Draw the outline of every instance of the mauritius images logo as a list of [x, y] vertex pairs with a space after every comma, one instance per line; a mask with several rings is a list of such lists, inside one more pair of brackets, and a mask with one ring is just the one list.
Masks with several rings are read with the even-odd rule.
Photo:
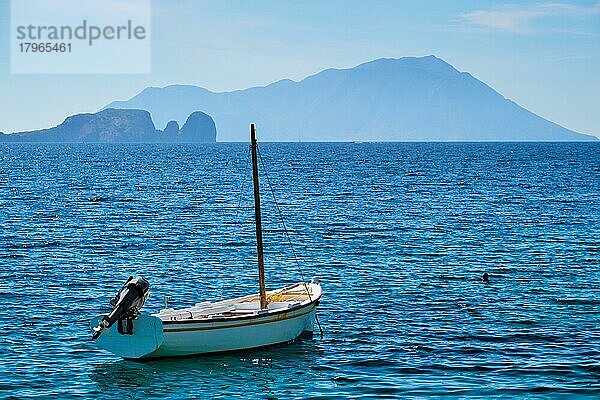
[[11, 72], [16, 74], [24, 73], [150, 73], [150, 0], [55, 0], [51, 2], [39, 0], [11, 0]]

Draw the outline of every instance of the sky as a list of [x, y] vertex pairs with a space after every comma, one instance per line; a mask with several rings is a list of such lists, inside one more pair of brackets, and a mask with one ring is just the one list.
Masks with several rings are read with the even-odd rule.
[[221, 0], [217, 1], [169, 0], [151, 0], [151, 60], [149, 73], [100, 74], [10, 74], [10, 1], [0, 0], [0, 131], [9, 132], [44, 128], [57, 125], [69, 115], [96, 111], [112, 101], [128, 99], [147, 87], [175, 84], [193, 84], [215, 91], [226, 91], [265, 85], [284, 78], [298, 80], [327, 68], [348, 68], [376, 58], [435, 55], [463, 71], [467, 71], [513, 101], [539, 115], [572, 130], [600, 136], [600, 1], [465, 1], [327, 0], [288, 1], [284, 0]]

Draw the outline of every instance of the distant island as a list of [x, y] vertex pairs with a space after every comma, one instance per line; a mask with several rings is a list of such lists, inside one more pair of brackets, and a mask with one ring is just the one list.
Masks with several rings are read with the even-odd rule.
[[164, 130], [156, 129], [149, 111], [137, 109], [120, 109], [108, 108], [99, 112], [73, 115], [66, 118], [64, 122], [55, 127], [47, 129], [9, 134], [0, 134], [0, 142], [55, 142], [78, 143], [188, 143], [215, 142], [217, 133], [215, 123], [210, 116], [200, 111], [191, 112], [180, 129], [177, 121], [170, 121]]
[[578, 133], [536, 115], [503, 96], [468, 73], [462, 72], [435, 56], [375, 60], [347, 69], [327, 69], [300, 81], [282, 80], [266, 86], [221, 93], [190, 85], [173, 85], [162, 88], [147, 88], [129, 100], [113, 102], [97, 113], [72, 115], [56, 127], [41, 130], [0, 135], [0, 142], [147, 142], [152, 143], [215, 142], [219, 125], [219, 141], [247, 141], [248, 123], [256, 122], [260, 140], [265, 141], [597, 141], [595, 136]]
[[219, 125], [219, 141], [247, 141], [248, 123], [256, 122], [261, 141], [404, 141], [408, 140], [431, 141], [586, 141], [598, 140], [595, 136], [581, 134], [544, 119], [514, 103], [468, 73], [459, 71], [449, 64], [434, 56], [374, 60], [349, 69], [328, 69], [300, 81], [282, 80], [266, 86], [219, 93], [195, 86], [175, 85], [159, 88], [149, 87], [129, 100], [112, 102], [106, 107], [144, 109], [150, 112], [157, 126], [165, 126], [172, 118], [180, 123], [194, 110], [203, 110], [212, 116]]

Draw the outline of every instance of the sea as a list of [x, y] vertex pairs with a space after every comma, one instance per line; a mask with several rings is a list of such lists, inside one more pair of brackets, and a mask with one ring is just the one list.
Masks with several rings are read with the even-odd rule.
[[[131, 274], [148, 278], [152, 292], [143, 310], [155, 313], [165, 306], [184, 307], [258, 291], [250, 158], [247, 143], [184, 144], [0, 144], [0, 398], [7, 399], [187, 399], [191, 398], [322, 399], [385, 398], [600, 398], [600, 143], [260, 143], [260, 171], [267, 289], [318, 276], [325, 292], [317, 313], [321, 328], [311, 340], [243, 352], [142, 362], [123, 360], [94, 346], [89, 320], [110, 310], [109, 301]], [[489, 283], [482, 282], [482, 273], [488, 272]]]

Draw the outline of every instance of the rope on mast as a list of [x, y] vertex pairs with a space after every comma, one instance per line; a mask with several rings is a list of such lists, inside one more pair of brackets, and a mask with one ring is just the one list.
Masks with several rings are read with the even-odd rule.
[[264, 171], [267, 182], [273, 198], [274, 204], [283, 227], [286, 238], [290, 247], [302, 281], [304, 282], [304, 279], [300, 265], [298, 261], [297, 255], [294, 248], [290, 238], [289, 233], [286, 226], [284, 218], [276, 198], [274, 190], [268, 175], [268, 171], [264, 163], [259, 146], [258, 150], [258, 154], [261, 164], [263, 172]]
[[[285, 235], [291, 250], [301, 279], [309, 299], [312, 303], [312, 298], [307, 283], [304, 278], [297, 255], [294, 248], [280, 207], [277, 201], [274, 189], [269, 178], [267, 169], [261, 154], [259, 146], [256, 146], [258, 156], [268, 185], [272, 196], [275, 207], [284, 230]], [[234, 220], [237, 220], [238, 212], [241, 207], [241, 204], [244, 185], [246, 180], [244, 179], [242, 174], [240, 189], [240, 194]], [[321, 339], [324, 333], [315, 308], [315, 320], [319, 329]], [[249, 164], [250, 154], [252, 143], [247, 149], [245, 165]]]
[[[312, 297], [309, 290], [307, 283], [304, 278], [302, 272], [296, 253], [294, 248], [288, 231], [286, 226], [284, 218], [276, 198], [274, 190], [268, 175], [268, 171], [264, 163], [262, 156], [260, 152], [260, 147], [257, 146], [258, 154], [265, 177], [272, 195], [274, 204], [283, 227], [286, 238], [290, 247], [302, 281], [310, 302], [312, 302]], [[323, 338], [323, 330], [319, 320], [315, 308], [315, 320], [319, 329], [321, 338]]]

